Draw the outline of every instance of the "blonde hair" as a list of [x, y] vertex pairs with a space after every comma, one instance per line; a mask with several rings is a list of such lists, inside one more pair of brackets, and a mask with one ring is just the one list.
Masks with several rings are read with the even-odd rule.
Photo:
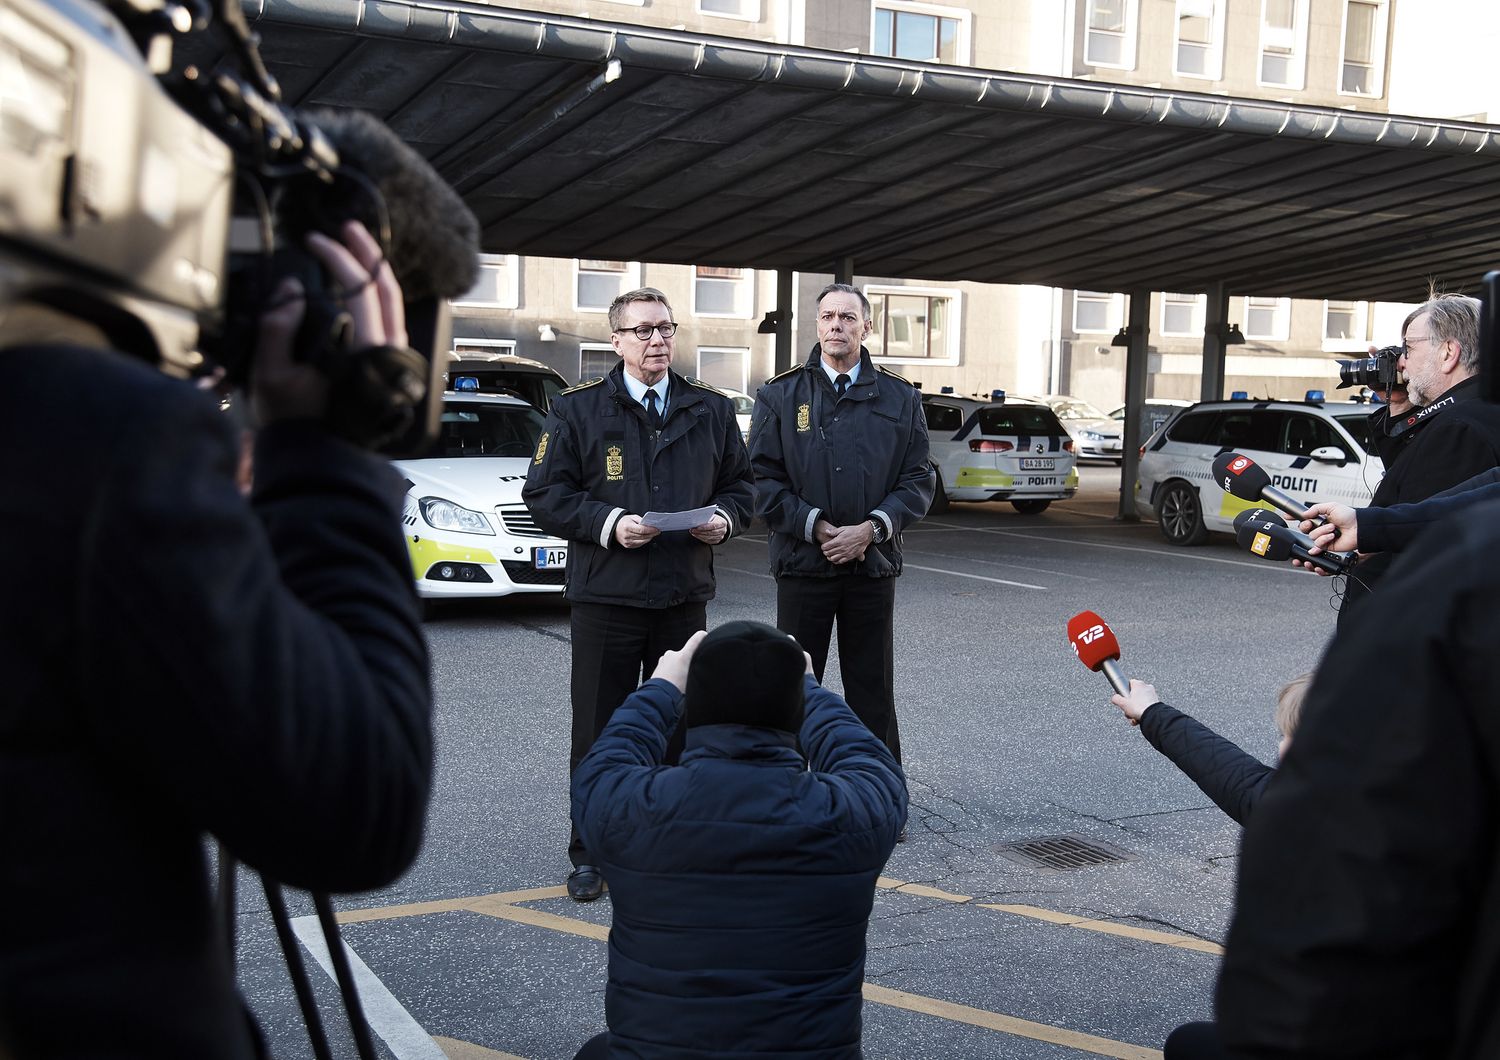
[[1306, 692], [1314, 676], [1312, 671], [1291, 679], [1278, 693], [1275, 721], [1278, 730], [1284, 738], [1290, 739], [1299, 723], [1302, 706]]

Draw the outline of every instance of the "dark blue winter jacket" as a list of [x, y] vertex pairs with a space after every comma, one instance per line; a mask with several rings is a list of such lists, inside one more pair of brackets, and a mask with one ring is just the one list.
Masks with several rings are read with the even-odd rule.
[[658, 766], [681, 709], [682, 694], [668, 682], [651, 679], [621, 705], [573, 776], [573, 812], [578, 831], [604, 873], [613, 903], [606, 1010], [612, 1056], [676, 1060], [691, 1057], [858, 1058], [860, 1054], [862, 987], [867, 924], [877, 879], [907, 815], [907, 792], [901, 767], [838, 696], [806, 678], [806, 716], [800, 735], [806, 766], [789, 733], [734, 724], [689, 728], [681, 766]]

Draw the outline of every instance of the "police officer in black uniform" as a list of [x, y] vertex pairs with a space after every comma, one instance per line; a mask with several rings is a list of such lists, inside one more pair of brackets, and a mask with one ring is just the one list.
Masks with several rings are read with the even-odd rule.
[[[606, 377], [564, 391], [554, 399], [522, 495], [540, 528], [570, 541], [566, 595], [571, 602], [572, 706], [571, 775], [619, 704], [650, 674], [663, 652], [679, 649], [695, 631], [706, 629], [706, 601], [715, 595], [712, 547], [745, 530], [751, 518], [753, 488], [747, 453], [730, 398], [712, 388], [671, 371], [676, 326], [664, 293], [651, 287], [619, 295], [609, 309], [613, 343], [622, 360]], [[569, 894], [586, 902], [600, 896], [604, 883], [574, 828], [570, 840]], [[714, 511], [692, 529], [663, 531], [642, 521], [643, 514], [690, 511], [708, 506]], [[667, 753], [670, 762], [682, 745], [680, 732]]]
[[893, 692], [893, 615], [896, 579], [902, 567], [900, 532], [926, 515], [933, 493], [928, 436], [919, 392], [901, 377], [875, 367], [861, 341], [872, 331], [870, 304], [861, 291], [847, 284], [831, 284], [818, 295], [818, 340], [806, 363], [768, 381], [759, 391], [749, 444], [756, 478], [757, 511], [770, 528], [770, 566], [777, 583], [777, 626], [794, 636], [812, 658], [816, 676], [822, 682], [834, 623], [838, 624], [841, 673], [846, 700], [857, 715], [900, 758]]

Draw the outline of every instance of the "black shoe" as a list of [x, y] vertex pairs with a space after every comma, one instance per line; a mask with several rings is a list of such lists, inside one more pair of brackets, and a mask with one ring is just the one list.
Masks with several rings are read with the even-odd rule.
[[566, 887], [569, 896], [578, 902], [588, 902], [598, 899], [604, 892], [604, 880], [598, 868], [590, 865], [579, 865], [572, 870], [566, 879]]
[[907, 842], [907, 828], [904, 824], [898, 834], [896, 841], [898, 844]]

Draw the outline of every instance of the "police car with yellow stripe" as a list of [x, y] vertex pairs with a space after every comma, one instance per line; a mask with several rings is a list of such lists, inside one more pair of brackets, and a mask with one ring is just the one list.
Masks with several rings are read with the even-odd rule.
[[1234, 533], [1233, 519], [1242, 511], [1265, 503], [1239, 499], [1224, 491], [1212, 477], [1212, 464], [1219, 454], [1232, 451], [1247, 455], [1271, 475], [1273, 484], [1300, 501], [1334, 501], [1357, 507], [1367, 506], [1385, 471], [1369, 440], [1368, 418], [1374, 407], [1358, 402], [1325, 402], [1320, 391], [1309, 391], [1305, 401], [1252, 401], [1244, 399], [1199, 403], [1182, 410], [1143, 445], [1134, 501], [1139, 515], [1156, 518], [1166, 541], [1180, 546], [1204, 543], [1210, 531]]
[[929, 434], [930, 458], [937, 477], [931, 511], [942, 512], [950, 501], [1008, 500], [1016, 510], [1026, 515], [1044, 511], [1053, 500], [1072, 498], [1078, 487], [1074, 442], [1051, 409], [1037, 402], [1007, 402], [1004, 391], [993, 391], [989, 401], [943, 393], [923, 396], [923, 407]]
[[[393, 462], [408, 482], [402, 519], [419, 595], [428, 601], [461, 597], [496, 597], [519, 593], [559, 593], [564, 590], [568, 543], [540, 530], [521, 499], [521, 490], [545, 420], [539, 411], [518, 397], [462, 389], [445, 393], [439, 437], [427, 456]], [[462, 388], [471, 381], [459, 377], [454, 384]]]

